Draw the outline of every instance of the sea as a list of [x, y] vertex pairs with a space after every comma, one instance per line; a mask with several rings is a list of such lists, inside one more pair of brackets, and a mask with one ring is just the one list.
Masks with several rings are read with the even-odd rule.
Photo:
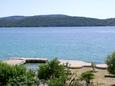
[[0, 60], [4, 60], [12, 58], [22, 57], [29, 58], [27, 57], [38, 58], [44, 58], [53, 59], [55, 58], [69, 60], [80, 60], [90, 62], [101, 63], [105, 63], [105, 61], [108, 55], [110, 55], [114, 50], [115, 52], [115, 27], [111, 27], [107, 26], [105, 27], [6, 27], [0, 28]]

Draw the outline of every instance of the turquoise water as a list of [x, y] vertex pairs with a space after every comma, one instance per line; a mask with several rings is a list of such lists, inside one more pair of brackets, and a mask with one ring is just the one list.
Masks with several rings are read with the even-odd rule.
[[70, 59], [75, 60], [92, 61], [98, 63], [103, 63], [105, 60], [106, 56], [115, 50], [115, 27], [36, 27], [30, 28], [27, 27], [23, 28], [0, 28], [0, 60], [7, 59], [10, 57], [44, 57], [50, 59], [57, 57], [60, 59]]

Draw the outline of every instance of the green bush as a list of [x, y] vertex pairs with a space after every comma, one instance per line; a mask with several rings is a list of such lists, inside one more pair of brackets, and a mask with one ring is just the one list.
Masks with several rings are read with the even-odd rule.
[[12, 66], [5, 63], [0, 62], [0, 86], [26, 86], [24, 85], [30, 86], [34, 85], [36, 80], [35, 77], [35, 73], [32, 71], [27, 70], [24, 66], [20, 65], [13, 66], [12, 64]]
[[89, 86], [90, 85], [90, 81], [94, 78], [94, 75], [92, 71], [87, 71], [81, 74], [81, 80], [84, 80], [86, 82], [86, 86]]
[[61, 65], [59, 61], [56, 59], [54, 59], [50, 61], [45, 64], [40, 65], [38, 71], [38, 78], [39, 78], [41, 82], [49, 84], [47, 85], [50, 86], [68, 86], [66, 84], [67, 78], [68, 80], [68, 75], [69, 73], [67, 68], [65, 67], [63, 66], [65, 65]]
[[115, 53], [114, 51], [111, 55], [107, 56], [106, 64], [108, 65], [108, 69], [107, 67], [109, 73], [115, 75]]
[[67, 86], [67, 82], [66, 84], [65, 81], [64, 77], [60, 77], [58, 78], [50, 79], [48, 82], [48, 86]]
[[57, 59], [53, 59], [55, 60], [50, 61], [45, 64], [40, 65], [38, 71], [38, 78], [41, 79], [47, 80], [51, 78], [59, 78], [61, 76], [67, 76], [67, 72], [68, 73], [65, 67], [63, 67], [65, 66], [60, 64], [60, 63]]
[[11, 77], [12, 76], [11, 73], [12, 70], [10, 69], [12, 69], [11, 66], [8, 65], [4, 63], [0, 62], [0, 86], [6, 86], [8, 84], [9, 80]]

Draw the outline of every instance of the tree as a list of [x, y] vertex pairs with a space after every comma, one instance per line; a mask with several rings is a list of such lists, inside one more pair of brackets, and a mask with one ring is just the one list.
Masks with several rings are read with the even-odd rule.
[[90, 81], [94, 78], [94, 74], [90, 71], [87, 71], [81, 74], [81, 80], [84, 80], [86, 82], [86, 86], [89, 86], [90, 85]]
[[[60, 64], [60, 62], [56, 59], [54, 59], [50, 61], [45, 64], [40, 65], [38, 71], [38, 77], [41, 81], [42, 80], [48, 81], [48, 85], [49, 84], [52, 86], [52, 84], [54, 84], [58, 83], [59, 84], [57, 80], [60, 80], [62, 82], [60, 84], [64, 83], [65, 85], [67, 78], [68, 80], [68, 72], [69, 74], [68, 70], [63, 66], [65, 65]], [[57, 86], [59, 85], [54, 85]]]
[[111, 55], [107, 56], [106, 65], [107, 63], [108, 68], [107, 68], [109, 73], [115, 75], [115, 53], [114, 51]]

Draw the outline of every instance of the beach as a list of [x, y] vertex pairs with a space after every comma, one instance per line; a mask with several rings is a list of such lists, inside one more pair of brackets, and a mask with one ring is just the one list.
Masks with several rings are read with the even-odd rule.
[[[95, 76], [93, 80], [93, 81], [95, 85], [100, 86], [115, 86], [115, 78], [107, 77], [104, 76], [109, 74], [107, 70], [105, 69], [96, 69], [96, 70], [95, 74], [94, 72]], [[72, 73], [76, 73], [78, 77], [79, 75], [80, 77], [80, 74], [88, 70], [92, 70], [92, 68], [90, 67], [82, 67], [84, 68], [76, 69], [71, 69]], [[98, 84], [99, 85], [97, 85], [97, 84]]]
[[[98, 86], [98, 85], [101, 86], [114, 86], [115, 84], [115, 78], [110, 77], [106, 77], [104, 76], [109, 74], [107, 70], [107, 65], [105, 64], [96, 64], [95, 69], [96, 72], [94, 72], [95, 78], [94, 76], [93, 82], [94, 84]], [[85, 72], [86, 71], [92, 70], [91, 63], [83, 61], [77, 60], [61, 60], [63, 59], [59, 60], [60, 62], [60, 64], [64, 64], [64, 65], [68, 64], [69, 69], [71, 70], [72, 74], [77, 74], [77, 77], [79, 77], [81, 73]], [[10, 65], [17, 65], [24, 64], [28, 63], [28, 61], [31, 63], [35, 62], [33, 63], [39, 63], [44, 62], [42, 63], [46, 62], [45, 63], [49, 60], [46, 58], [20, 58], [18, 57], [17, 59], [13, 59], [5, 60], [4, 62]]]

